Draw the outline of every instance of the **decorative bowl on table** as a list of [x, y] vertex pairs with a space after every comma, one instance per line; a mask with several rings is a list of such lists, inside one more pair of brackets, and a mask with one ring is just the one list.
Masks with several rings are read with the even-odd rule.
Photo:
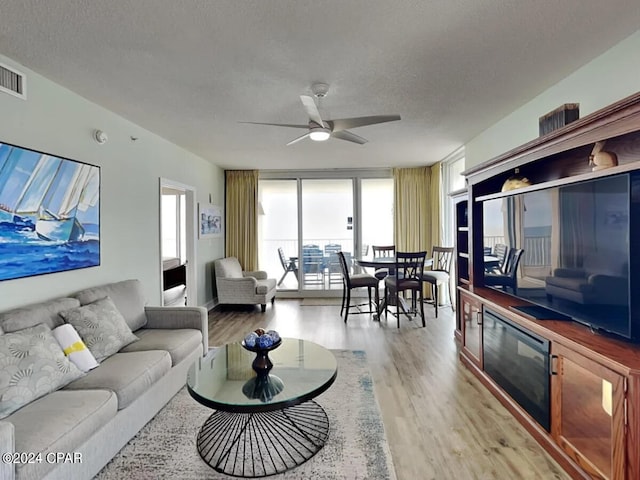
[[277, 331], [273, 330], [267, 330], [259, 328], [247, 334], [241, 343], [244, 348], [252, 352], [265, 351], [270, 351], [281, 345], [281, 338]]
[[268, 352], [277, 348], [281, 345], [282, 341], [278, 333], [274, 330], [267, 331], [260, 328], [255, 331], [248, 334], [241, 343], [242, 347], [249, 351], [256, 353], [256, 357], [251, 366], [258, 375], [267, 375], [273, 365], [268, 356]]

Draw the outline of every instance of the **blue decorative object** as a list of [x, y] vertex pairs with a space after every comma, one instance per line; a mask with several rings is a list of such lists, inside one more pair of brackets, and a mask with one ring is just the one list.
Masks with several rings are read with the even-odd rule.
[[275, 343], [279, 342], [281, 337], [280, 336], [278, 332], [274, 330], [270, 330], [265, 333], [273, 338], [273, 343]]
[[256, 346], [256, 342], [259, 337], [255, 332], [251, 332], [244, 338], [244, 342], [247, 347], [253, 348]]
[[262, 349], [266, 349], [270, 347], [274, 344], [273, 338], [269, 335], [265, 334], [266, 335], [259, 336], [256, 342], [257, 347]]
[[[256, 353], [256, 357], [251, 366], [258, 376], [264, 376], [268, 374], [273, 365], [268, 356], [268, 352], [277, 348], [281, 345], [282, 340], [277, 332], [273, 330], [268, 333], [264, 329], [260, 328], [255, 331], [248, 334], [241, 344], [246, 349]], [[274, 340], [273, 334], [277, 335], [278, 341]]]

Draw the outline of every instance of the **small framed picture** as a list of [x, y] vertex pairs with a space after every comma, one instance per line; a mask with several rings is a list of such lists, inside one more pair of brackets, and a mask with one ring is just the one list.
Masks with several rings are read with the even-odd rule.
[[199, 229], [199, 238], [216, 238], [222, 236], [223, 227], [222, 208], [216, 205], [199, 203], [198, 221]]

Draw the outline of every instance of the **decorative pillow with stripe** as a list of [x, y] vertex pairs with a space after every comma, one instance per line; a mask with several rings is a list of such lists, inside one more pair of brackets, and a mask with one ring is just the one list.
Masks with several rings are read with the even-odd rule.
[[64, 386], [84, 375], [64, 354], [48, 326], [43, 323], [35, 326], [0, 336], [0, 418], [4, 418], [25, 405], [39, 398]]
[[75, 328], [70, 324], [64, 324], [54, 329], [52, 333], [58, 342], [64, 353], [72, 363], [76, 365], [81, 371], [86, 372], [100, 365], [82, 340]]
[[132, 332], [125, 320], [109, 296], [89, 304], [68, 310], [59, 313], [62, 318], [76, 329], [82, 339], [97, 361], [100, 362], [118, 352], [121, 348], [139, 339]]

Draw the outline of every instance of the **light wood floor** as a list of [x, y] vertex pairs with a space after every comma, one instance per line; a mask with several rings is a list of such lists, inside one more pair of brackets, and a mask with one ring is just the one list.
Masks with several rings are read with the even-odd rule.
[[[565, 479], [569, 478], [524, 429], [458, 360], [457, 346], [453, 337], [454, 318], [450, 308], [443, 308], [435, 320], [432, 306], [426, 304], [427, 326], [423, 329], [419, 320], [410, 322], [404, 318], [398, 330], [395, 318], [374, 322], [368, 314], [351, 315], [346, 326], [339, 315], [340, 306], [301, 306], [298, 299], [277, 299], [274, 308], [268, 305], [266, 314], [260, 313], [260, 308], [240, 307], [211, 312], [209, 316], [209, 341], [211, 346], [242, 340], [245, 334], [259, 327], [277, 330], [283, 337], [297, 337], [313, 341], [331, 349], [357, 349], [366, 351], [398, 480], [435, 479], [506, 479]], [[330, 389], [336, 396], [342, 393]]]

